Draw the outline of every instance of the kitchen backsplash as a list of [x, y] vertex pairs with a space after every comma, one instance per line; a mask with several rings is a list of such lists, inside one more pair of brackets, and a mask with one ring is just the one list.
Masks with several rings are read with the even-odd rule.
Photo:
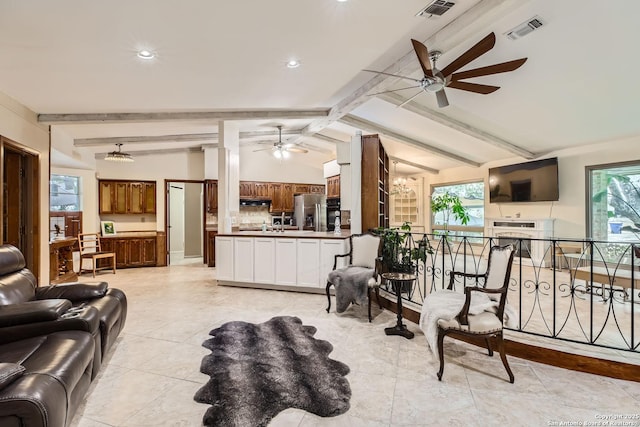
[[260, 226], [264, 221], [267, 225], [271, 225], [271, 220], [272, 216], [269, 212], [269, 206], [241, 206], [238, 217], [238, 224], [240, 227], [247, 226]]

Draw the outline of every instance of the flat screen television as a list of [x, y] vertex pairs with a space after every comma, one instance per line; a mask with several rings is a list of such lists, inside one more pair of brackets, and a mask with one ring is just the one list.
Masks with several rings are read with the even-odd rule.
[[490, 203], [528, 202], [559, 201], [558, 168], [557, 157], [540, 160], [503, 166], [489, 169], [489, 181]]

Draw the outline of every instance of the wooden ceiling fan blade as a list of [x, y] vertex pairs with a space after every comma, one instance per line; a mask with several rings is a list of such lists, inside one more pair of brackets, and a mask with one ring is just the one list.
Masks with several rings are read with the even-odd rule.
[[405, 79], [410, 80], [416, 82], [420, 82], [421, 80], [405, 76], [403, 76], [395, 74], [371, 70], [364, 69], [363, 71], [375, 73], [390, 76]]
[[489, 94], [499, 89], [501, 87], [480, 84], [458, 81], [452, 81], [446, 86], [453, 88], [467, 91], [482, 94]]
[[407, 87], [398, 89], [389, 90], [380, 92], [372, 93], [374, 94], [370, 94], [367, 96], [373, 96], [386, 93], [394, 92], [402, 90], [418, 88], [420, 86], [409, 86], [411, 87]]
[[444, 76], [448, 76], [490, 50], [494, 47], [496, 39], [494, 33], [492, 32], [461, 55], [455, 60], [443, 69], [441, 71]]
[[438, 107], [441, 108], [448, 106], [449, 104], [446, 94], [444, 90], [445, 89], [438, 90], [440, 91], [435, 92], [437, 101]]
[[452, 74], [451, 79], [452, 81], [495, 74], [513, 71], [517, 69], [527, 61], [527, 57], [515, 60], [501, 63], [460, 72]]
[[414, 39], [411, 39], [412, 44], [415, 52], [417, 56], [423, 72], [425, 76], [433, 77], [432, 69], [428, 50], [426, 46], [422, 43]]

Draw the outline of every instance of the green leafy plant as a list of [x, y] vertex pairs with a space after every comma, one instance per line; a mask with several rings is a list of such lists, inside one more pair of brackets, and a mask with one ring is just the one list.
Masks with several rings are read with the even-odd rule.
[[466, 209], [463, 205], [458, 195], [447, 192], [434, 195], [431, 200], [431, 210], [434, 216], [442, 211], [443, 217], [444, 236], [448, 236], [449, 223], [452, 215], [456, 219], [460, 221], [461, 224], [465, 225], [469, 222], [470, 217]]
[[382, 261], [385, 271], [412, 273], [416, 271], [418, 261], [426, 262], [427, 254], [433, 253], [433, 249], [427, 239], [425, 234], [420, 241], [416, 242], [411, 238], [411, 224], [405, 221], [400, 228], [385, 228], [381, 227], [377, 229], [377, 233], [383, 238]]

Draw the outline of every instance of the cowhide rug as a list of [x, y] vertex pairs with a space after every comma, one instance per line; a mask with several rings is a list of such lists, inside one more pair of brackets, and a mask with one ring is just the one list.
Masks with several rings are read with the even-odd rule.
[[330, 343], [313, 337], [317, 330], [314, 326], [304, 326], [298, 317], [280, 316], [261, 324], [253, 324], [240, 321], [229, 322], [209, 333], [212, 337], [204, 342], [203, 346], [211, 350], [211, 354], [203, 358], [200, 370], [212, 378], [196, 393], [194, 400], [212, 405], [205, 413], [203, 421], [205, 426], [265, 426], [279, 413], [288, 408], [299, 408], [322, 417], [338, 416], [348, 411], [351, 391], [345, 375], [349, 373], [349, 367], [343, 363], [330, 359], [327, 355], [334, 349]]

